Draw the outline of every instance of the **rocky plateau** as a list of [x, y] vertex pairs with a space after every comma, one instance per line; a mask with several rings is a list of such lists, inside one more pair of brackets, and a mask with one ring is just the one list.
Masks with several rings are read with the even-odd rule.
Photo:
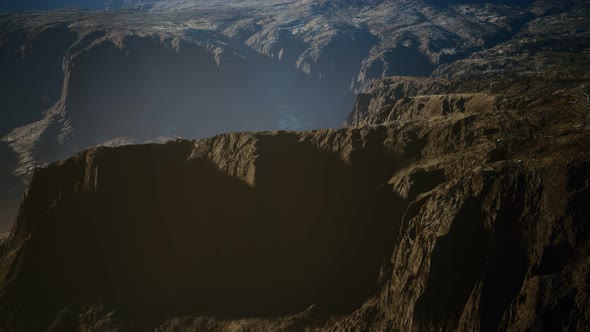
[[341, 0], [211, 1], [164, 0], [160, 1], [107, 1], [97, 10], [72, 9], [0, 14], [0, 209], [7, 234], [0, 241], [0, 326], [11, 331], [588, 331], [590, 325], [590, 3], [586, 1], [402, 1]]

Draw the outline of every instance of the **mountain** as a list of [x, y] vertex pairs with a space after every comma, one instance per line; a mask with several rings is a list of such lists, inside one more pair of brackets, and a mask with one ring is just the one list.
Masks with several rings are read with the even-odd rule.
[[70, 7], [75, 7], [93, 9], [105, 9], [105, 0], [54, 0], [50, 1], [38, 0], [0, 0], [0, 12], [30, 11], [39, 11], [60, 9]]
[[[213, 1], [195, 0], [55, 0], [51, 1], [31, 0], [0, 0], [0, 12], [38, 11], [56, 10], [68, 8], [76, 8], [108, 10], [127, 9], [140, 9], [145, 10], [157, 8], [178, 9], [182, 9], [188, 7], [197, 7], [208, 6], [213, 3], [217, 4], [237, 3], [246, 1], [220, 0]], [[261, 2], [267, 0], [253, 0], [250, 2]]]
[[0, 202], [7, 227], [15, 222], [11, 232], [0, 240], [0, 325], [10, 330], [305, 331], [586, 331], [590, 325], [590, 234], [590, 76], [590, 6], [582, 1], [485, 2], [371, 1], [281, 1], [223, 2], [168, 1], [108, 12], [76, 10], [36, 13], [15, 13], [0, 16], [0, 101]]
[[[194, 141], [178, 140], [156, 144], [93, 148], [34, 172], [13, 231], [5, 242], [0, 267], [0, 321], [3, 326], [21, 330], [96, 330], [221, 331], [232, 330], [296, 331], [403, 330], [407, 331], [586, 330], [590, 322], [589, 271], [590, 131], [587, 100], [579, 98], [578, 82], [564, 81], [560, 94], [546, 95], [546, 82], [517, 81], [508, 85], [514, 92], [533, 87], [537, 99], [503, 90], [456, 90], [452, 81], [392, 77], [375, 84], [358, 102], [381, 103], [384, 114], [343, 129], [294, 132], [231, 133]], [[387, 96], [396, 96], [407, 103], [386, 107]], [[401, 119], [385, 118], [391, 114], [405, 114]]]
[[353, 106], [356, 93], [361, 92], [375, 79], [397, 75], [427, 77], [446, 65], [461, 65], [463, 60], [512, 40], [508, 50], [521, 56], [497, 56], [498, 61], [526, 60], [534, 56], [521, 53], [537, 51], [517, 49], [520, 38], [543, 38], [535, 47], [556, 38], [562, 43], [574, 44], [573, 57], [583, 60], [587, 30], [585, 17], [563, 25], [551, 22], [556, 31], [540, 26], [529, 37], [517, 35], [543, 18], [567, 17], [587, 10], [585, 3], [566, 1], [537, 1], [529, 6], [486, 3], [427, 5], [420, 1], [277, 1], [238, 1], [164, 1], [140, 11], [69, 11], [38, 13], [18, 13], [0, 16], [1, 96], [4, 111], [0, 113], [0, 148], [3, 153], [1, 183], [2, 225], [7, 230], [13, 221], [24, 187], [34, 168], [61, 159], [90, 146], [159, 141], [169, 137], [201, 138], [225, 132], [278, 129], [338, 128]]

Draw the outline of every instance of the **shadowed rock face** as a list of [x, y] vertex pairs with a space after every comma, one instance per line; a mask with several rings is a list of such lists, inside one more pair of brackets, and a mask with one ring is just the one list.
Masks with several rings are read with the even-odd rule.
[[[29, 287], [23, 309], [38, 323], [28, 328], [43, 328], [52, 313], [65, 303], [82, 304], [100, 297], [108, 303], [153, 322], [169, 317], [200, 312], [219, 317], [275, 316], [298, 312], [314, 304], [324, 313], [349, 312], [360, 305], [365, 298], [377, 290], [380, 265], [389, 256], [401, 216], [395, 208], [400, 201], [391, 190], [379, 185], [386, 181], [385, 167], [394, 163], [376, 146], [354, 152], [348, 164], [332, 152], [322, 150], [310, 142], [300, 142], [297, 134], [258, 136], [245, 153], [252, 162], [254, 184], [225, 174], [210, 160], [191, 152], [193, 143], [183, 142], [116, 149], [95, 149], [65, 163], [66, 172], [60, 166], [37, 174], [27, 195], [35, 201], [44, 201], [52, 216], [39, 224], [33, 220], [46, 217], [33, 212], [20, 217], [30, 221], [16, 226], [22, 235], [35, 229], [53, 236], [32, 238], [24, 245], [32, 251], [22, 262]], [[381, 170], [367, 171], [368, 164], [376, 160], [387, 163]], [[373, 145], [379, 136], [368, 137]], [[46, 300], [35, 300], [41, 293]], [[56, 273], [45, 274], [47, 268]]]
[[[130, 37], [127, 29], [81, 28], [64, 64], [64, 90], [55, 106], [32, 123], [11, 131], [0, 144], [0, 156], [7, 161], [6, 171], [23, 169], [107, 139], [111, 146], [130, 141], [114, 137], [129, 132], [143, 140], [157, 132], [157, 125], [167, 118], [157, 110], [173, 104], [181, 119], [197, 111], [196, 124], [176, 122], [178, 130], [211, 129], [198, 122], [198, 106], [217, 107], [238, 118], [242, 114], [229, 106], [274, 105], [273, 95], [294, 103], [310, 102], [318, 107], [300, 113], [311, 118], [325, 105], [312, 97], [278, 93], [261, 98], [256, 89], [273, 85], [277, 73], [306, 78], [293, 84], [307, 93], [342, 72], [328, 60], [340, 56], [341, 65], [361, 62], [357, 88], [362, 89], [344, 129], [291, 132], [233, 133], [195, 141], [179, 140], [158, 144], [91, 148], [34, 172], [10, 237], [0, 239], [0, 326], [8, 329], [37, 331], [91, 330], [302, 331], [426, 331], [589, 330], [590, 280], [588, 221], [590, 217], [590, 126], [587, 67], [588, 18], [582, 5], [538, 1], [508, 21], [519, 31], [490, 33], [480, 40], [462, 39], [471, 47], [461, 60], [441, 42], [430, 25], [404, 39], [380, 40], [365, 60], [345, 47], [367, 32], [382, 36], [399, 28], [374, 32], [378, 25], [356, 34], [304, 42], [280, 35], [285, 49], [301, 47], [302, 58], [283, 52], [277, 64], [273, 47], [258, 37], [276, 30], [246, 20], [224, 30], [231, 38], [215, 32], [189, 31], [197, 42], [143, 35]], [[509, 7], [451, 5], [418, 11], [440, 25], [439, 15], [459, 12], [493, 22], [488, 10]], [[224, 77], [251, 78], [248, 68], [257, 68], [262, 85], [245, 86]], [[351, 8], [345, 2], [315, 2], [312, 10]], [[392, 59], [406, 51], [415, 56], [407, 67], [393, 65]], [[414, 77], [373, 78], [412, 69]], [[209, 114], [208, 123], [224, 125], [222, 114]], [[3, 187], [17, 186], [14, 176], [0, 177]], [[241, 42], [271, 58], [254, 56]], [[252, 113], [264, 117], [273, 113], [264, 107]], [[283, 67], [280, 61], [297, 62], [298, 69]], [[233, 99], [216, 90], [230, 86]], [[199, 73], [215, 74], [218, 80], [205, 80]], [[411, 18], [415, 2], [400, 17]], [[326, 58], [305, 49], [308, 42]], [[327, 74], [316, 82], [305, 75]], [[104, 99], [90, 92], [100, 90]], [[131, 108], [138, 99], [141, 107]]]
[[0, 224], [11, 225], [17, 214], [13, 212], [18, 210], [18, 206], [20, 202], [21, 198], [15, 197], [14, 193], [23, 190], [24, 185], [20, 180], [20, 179], [12, 174], [13, 170], [18, 165], [18, 157], [12, 149], [6, 144], [0, 142], [0, 158], [3, 162], [0, 166], [0, 187]]
[[[452, 113], [439, 120], [416, 120], [354, 129], [222, 135], [209, 139], [113, 148], [94, 148], [35, 172], [13, 232], [3, 246], [2, 269], [1, 324], [27, 330], [62, 329], [68, 326], [87, 328], [224, 330], [229, 324], [260, 330], [312, 328], [320, 330], [371, 329], [433, 330], [446, 329], [476, 330], [521, 329], [534, 327], [582, 330], [588, 325], [588, 270], [587, 201], [590, 196], [589, 132], [583, 115], [573, 112], [564, 120], [548, 123], [545, 112], [516, 112]], [[489, 157], [501, 142], [505, 150], [503, 157]]]

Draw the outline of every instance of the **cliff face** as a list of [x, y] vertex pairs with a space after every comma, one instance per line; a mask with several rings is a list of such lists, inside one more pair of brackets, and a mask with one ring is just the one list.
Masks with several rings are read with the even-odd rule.
[[22, 204], [17, 223], [5, 246], [2, 262], [2, 325], [33, 330], [70, 327], [174, 330], [180, 328], [227, 330], [234, 327], [277, 330], [335, 330], [358, 329], [423, 330], [456, 329], [464, 330], [585, 329], [589, 323], [588, 223], [590, 192], [590, 133], [583, 113], [570, 112], [564, 121], [548, 122], [545, 111], [507, 112], [488, 110], [349, 129], [289, 133], [285, 132], [228, 134], [202, 140], [112, 148], [94, 148], [35, 172]]
[[[590, 114], [588, 66], [588, 8], [568, 2], [537, 1], [501, 18], [489, 15], [509, 8], [502, 5], [466, 5], [453, 3], [440, 7], [415, 7], [394, 2], [404, 19], [418, 24], [411, 29], [388, 21], [397, 11], [370, 12], [375, 25], [363, 30], [379, 36], [398, 30], [389, 41], [404, 45], [387, 50], [388, 40], [381, 38], [360, 63], [353, 87], [361, 91], [343, 129], [231, 133], [198, 140], [174, 140], [161, 144], [115, 146], [137, 140], [148, 140], [159, 132], [156, 125], [169, 118], [159, 111], [172, 102], [180, 120], [194, 116], [195, 121], [175, 122], [176, 128], [211, 130], [197, 120], [207, 117], [207, 124], [227, 125], [224, 116], [247, 116], [228, 106], [264, 105], [253, 113], [273, 120], [272, 101], [255, 93], [260, 86], [240, 86], [255, 65], [270, 87], [284, 73], [306, 78], [293, 84], [307, 93], [322, 86], [335, 101], [341, 88], [326, 88], [327, 77], [359, 59], [336, 57], [363, 34], [340, 27], [328, 34], [320, 21], [292, 23], [292, 37], [276, 30], [278, 21], [236, 21], [223, 27], [225, 35], [189, 27], [180, 39], [164, 12], [150, 12], [162, 23], [155, 34], [130, 32], [128, 22], [141, 26], [145, 12], [117, 13], [127, 20], [123, 27], [96, 19], [95, 14], [75, 12], [76, 23], [42, 30], [66, 40], [56, 51], [66, 48], [61, 95], [43, 85], [15, 97], [32, 100], [18, 120], [25, 124], [2, 138], [0, 155], [8, 170], [33, 173], [10, 237], [0, 239], [0, 326], [17, 330], [129, 330], [422, 331], [468, 331], [587, 330], [590, 325], [590, 234]], [[298, 115], [313, 118], [326, 103], [286, 93], [273, 92], [293, 105], [315, 104]], [[461, 34], [443, 36], [462, 39], [465, 53], [452, 53], [435, 32], [448, 23]], [[302, 2], [296, 8], [343, 13], [349, 2]], [[40, 169], [33, 166], [105, 140], [109, 146], [94, 147]], [[59, 56], [45, 58], [47, 73], [58, 73]], [[36, 101], [43, 91], [52, 91], [46, 113]], [[219, 108], [224, 113], [191, 112], [196, 104]], [[411, 68], [430, 72], [376, 79]], [[6, 175], [0, 182], [5, 188], [18, 188], [16, 178]], [[485, 27], [481, 41], [461, 29]], [[472, 17], [464, 21], [441, 18], [459, 12]], [[45, 14], [43, 20], [63, 20], [66, 13]], [[301, 56], [293, 56], [286, 45], [300, 46]], [[38, 21], [32, 20], [28, 32], [37, 37]], [[411, 55], [412, 62], [395, 70], [395, 64]], [[18, 58], [26, 69], [29, 55]], [[296, 63], [299, 67], [284, 69], [283, 63]], [[334, 68], [327, 59], [341, 59]], [[31, 16], [9, 16], [25, 21]], [[309, 79], [323, 73], [322, 80]]]

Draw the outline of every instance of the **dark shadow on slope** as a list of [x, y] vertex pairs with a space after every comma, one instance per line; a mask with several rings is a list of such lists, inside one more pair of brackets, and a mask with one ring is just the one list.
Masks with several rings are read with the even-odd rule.
[[[500, 44], [508, 41], [518, 33], [519, 33], [523, 26], [524, 26], [535, 18], [535, 15], [532, 13], [528, 13], [515, 20], [511, 23], [510, 28], [490, 38], [485, 41], [485, 47], [490, 48]], [[511, 4], [522, 5], [515, 1], [511, 1], [510, 5]], [[528, 5], [527, 0], [523, 1], [522, 0], [522, 4]]]
[[479, 308], [481, 317], [481, 330], [486, 331], [497, 331], [502, 316], [510, 303], [521, 289], [528, 265], [524, 235], [519, 220], [524, 215], [530, 215], [530, 212], [524, 213], [525, 200], [530, 198], [526, 191], [528, 184], [526, 179], [521, 176], [516, 179], [513, 185], [503, 190], [500, 208], [495, 219], [493, 238], [491, 242], [482, 281], [481, 295]]
[[435, 67], [430, 61], [428, 57], [420, 52], [418, 49], [414, 48], [400, 46], [391, 50], [384, 56], [387, 63], [387, 67], [384, 71], [383, 76], [404, 76], [427, 77], [431, 75]]
[[484, 267], [484, 263], [489, 236], [482, 222], [482, 216], [480, 211], [481, 199], [471, 198], [466, 201], [454, 220], [448, 233], [438, 238], [432, 254], [427, 287], [416, 303], [414, 317], [423, 329], [429, 326], [439, 326], [450, 330], [456, 327], [463, 309], [477, 281], [481, 276]]
[[440, 169], [428, 170], [419, 169], [411, 174], [412, 181], [412, 185], [408, 191], [408, 201], [412, 202], [416, 197], [422, 193], [428, 192], [435, 188], [439, 185], [447, 181], [444, 169]]
[[26, 289], [13, 285], [13, 302], [33, 315], [23, 319], [33, 329], [45, 326], [64, 303], [74, 307], [101, 298], [107, 305], [121, 308], [130, 315], [154, 322], [172, 316], [207, 314], [226, 318], [272, 316], [298, 312], [316, 303], [319, 312], [327, 314], [344, 313], [357, 307], [376, 289], [379, 270], [385, 259], [390, 256], [402, 212], [400, 200], [394, 197], [390, 188], [377, 186], [383, 174], [367, 172], [363, 164], [372, 163], [361, 152], [350, 166], [333, 154], [321, 151], [311, 144], [297, 141], [297, 136], [285, 135], [260, 139], [256, 186], [252, 187], [219, 171], [210, 161], [197, 159], [187, 162], [189, 143], [104, 149], [89, 177], [97, 191], [85, 194], [76, 191], [83, 179], [81, 157], [59, 168], [45, 170], [36, 175], [34, 186], [30, 188], [29, 201], [35, 203], [36, 209], [24, 209], [17, 234], [35, 233], [28, 245], [20, 271], [24, 279], [19, 281]]
[[24, 187], [20, 179], [12, 175], [18, 164], [17, 154], [4, 142], [0, 142], [0, 233], [8, 232], [15, 220]]
[[527, 263], [526, 245], [521, 228], [521, 216], [530, 214], [524, 212], [525, 205], [535, 206], [539, 203], [526, 201], [534, 199], [527, 191], [527, 178], [516, 176], [511, 182], [503, 183], [492, 193], [500, 196], [498, 209], [491, 225], [492, 229], [487, 229], [484, 225], [485, 217], [482, 212], [483, 198], [469, 198], [455, 218], [448, 233], [437, 239], [436, 245], [432, 253], [431, 265], [426, 289], [416, 303], [415, 318], [423, 329], [438, 327], [451, 330], [456, 328], [467, 301], [479, 282], [480, 290], [473, 295], [478, 296], [476, 309], [480, 319], [480, 327], [482, 331], [494, 331], [498, 329], [502, 316], [521, 288], [526, 272]]

